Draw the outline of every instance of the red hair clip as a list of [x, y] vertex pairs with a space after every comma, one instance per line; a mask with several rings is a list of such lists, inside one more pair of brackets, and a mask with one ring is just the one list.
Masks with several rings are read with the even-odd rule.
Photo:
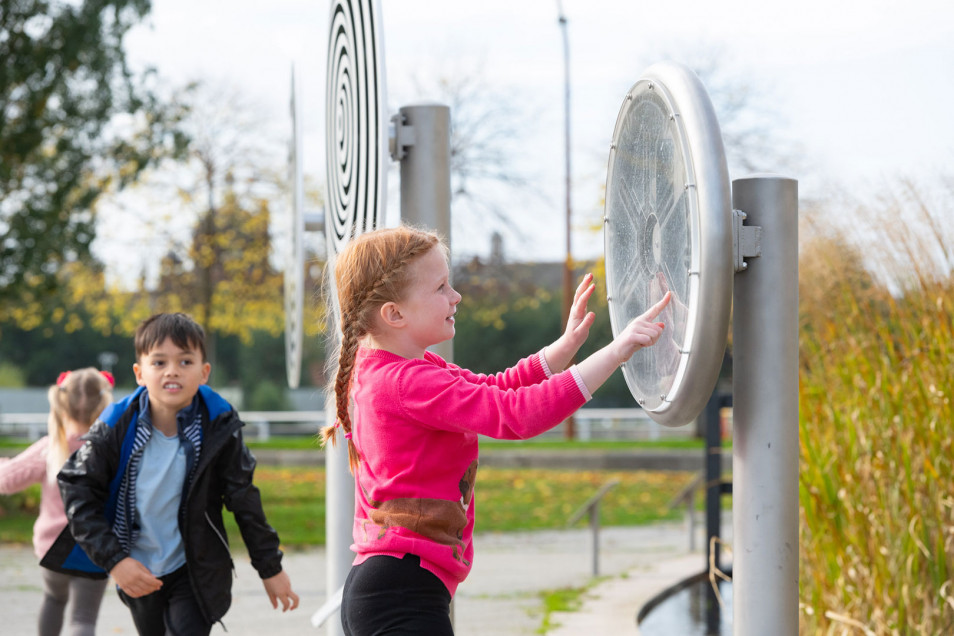
[[61, 388], [71, 373], [71, 371], [66, 371], [60, 373], [56, 381], [56, 385]]
[[113, 375], [109, 371], [101, 370], [100, 373], [108, 382], [111, 387], [115, 387], [115, 380]]

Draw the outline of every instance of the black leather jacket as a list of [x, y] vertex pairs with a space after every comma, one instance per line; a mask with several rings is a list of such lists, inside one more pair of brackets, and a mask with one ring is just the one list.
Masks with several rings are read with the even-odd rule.
[[[234, 569], [222, 516], [223, 505], [234, 514], [253, 566], [264, 580], [280, 573], [282, 554], [278, 535], [265, 519], [259, 491], [252, 481], [256, 461], [243, 441], [241, 430], [244, 424], [229, 404], [214, 392], [203, 386], [198, 394], [202, 413], [202, 442], [197, 464], [187, 488], [185, 501], [180, 504], [179, 521], [192, 589], [206, 618], [212, 623], [224, 616], [231, 603], [231, 584]], [[108, 572], [121, 560], [129, 555], [122, 547], [112, 527], [116, 507], [125, 504], [117, 499], [121, 477], [129, 464], [129, 449], [137, 426], [140, 389], [130, 397], [108, 408], [85, 437], [86, 444], [69, 459], [57, 478], [70, 524], [41, 563], [54, 569], [89, 576], [89, 572], [71, 571], [69, 564], [75, 561], [75, 543], [79, 545], [94, 564]]]

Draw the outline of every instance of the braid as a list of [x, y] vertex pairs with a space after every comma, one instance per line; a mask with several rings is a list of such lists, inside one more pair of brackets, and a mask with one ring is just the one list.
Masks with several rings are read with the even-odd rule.
[[352, 424], [349, 411], [352, 381], [357, 353], [361, 339], [373, 330], [375, 311], [385, 303], [401, 300], [409, 282], [408, 264], [435, 247], [445, 249], [438, 236], [432, 233], [403, 226], [397, 228], [377, 230], [361, 234], [350, 241], [338, 257], [334, 272], [340, 315], [341, 342], [338, 354], [338, 367], [333, 383], [329, 388], [334, 392], [336, 409], [335, 422], [321, 430], [322, 445], [336, 444], [337, 426], [343, 428], [348, 438], [349, 462], [352, 472], [359, 466], [360, 455], [351, 437]]
[[[349, 409], [351, 382], [359, 341], [351, 322], [345, 322], [344, 333], [338, 359], [338, 368], [334, 384], [334, 391], [336, 407], [336, 418], [334, 423], [322, 429], [322, 444], [325, 445], [330, 441], [333, 447], [337, 444], [337, 427], [341, 426], [348, 435], [351, 431], [351, 422]], [[352, 471], [356, 468], [360, 458], [352, 441], [349, 438], [349, 461]]]

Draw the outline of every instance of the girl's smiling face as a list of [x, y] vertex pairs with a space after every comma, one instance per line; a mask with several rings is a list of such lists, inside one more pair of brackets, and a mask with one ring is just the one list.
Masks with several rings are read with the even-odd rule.
[[448, 264], [443, 251], [439, 247], [435, 247], [409, 264], [411, 283], [406, 291], [405, 298], [396, 304], [406, 321], [407, 335], [416, 347], [420, 348], [421, 356], [425, 348], [452, 338], [455, 334], [455, 314], [462, 297], [450, 284]]

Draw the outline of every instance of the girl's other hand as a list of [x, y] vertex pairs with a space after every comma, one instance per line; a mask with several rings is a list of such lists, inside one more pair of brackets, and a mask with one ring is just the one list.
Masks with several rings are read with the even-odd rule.
[[586, 274], [575, 292], [574, 299], [569, 314], [565, 331], [554, 343], [546, 347], [544, 351], [547, 364], [552, 372], [558, 372], [566, 368], [588, 337], [590, 328], [595, 320], [595, 313], [587, 311], [587, 304], [595, 289], [592, 274]]
[[595, 320], [595, 313], [587, 311], [588, 300], [596, 289], [592, 273], [587, 273], [576, 290], [564, 334], [568, 344], [573, 350], [574, 355], [586, 340], [589, 334], [589, 330]]

